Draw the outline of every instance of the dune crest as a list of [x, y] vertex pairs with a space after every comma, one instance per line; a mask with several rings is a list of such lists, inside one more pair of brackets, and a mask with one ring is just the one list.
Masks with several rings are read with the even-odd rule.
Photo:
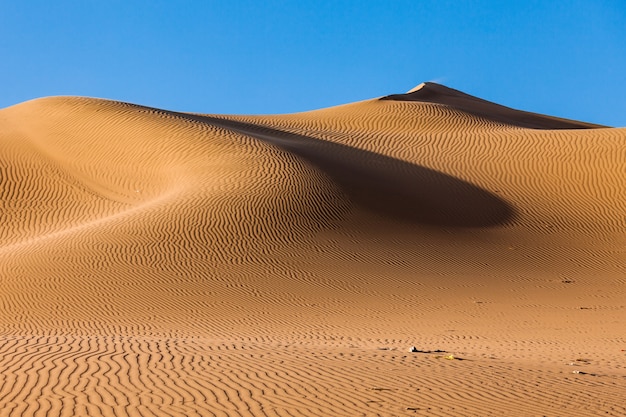
[[607, 127], [589, 123], [543, 115], [517, 110], [510, 108], [469, 95], [460, 91], [438, 84], [430, 82], [420, 84], [405, 94], [396, 94], [383, 97], [381, 100], [416, 101], [443, 104], [469, 113], [479, 117], [483, 117], [507, 124], [528, 128], [539, 129], [575, 129], [602, 128]]
[[189, 114], [100, 99], [54, 96], [0, 109], [0, 409], [3, 416], [235, 415], [239, 416], [466, 415], [625, 415], [626, 369], [624, 365], [626, 300], [626, 131], [515, 110], [428, 81], [406, 93], [298, 114], [263, 116]]
[[407, 92], [406, 94], [409, 94], [417, 91], [425, 87], [426, 86], [426, 82], [422, 82]]

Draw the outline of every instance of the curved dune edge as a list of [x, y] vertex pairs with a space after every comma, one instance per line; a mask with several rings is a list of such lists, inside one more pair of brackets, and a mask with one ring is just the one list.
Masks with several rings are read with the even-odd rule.
[[606, 128], [605, 126], [550, 116], [527, 112], [510, 108], [472, 96], [451, 88], [431, 82], [424, 82], [404, 94], [396, 94], [383, 97], [380, 100], [414, 101], [436, 103], [451, 106], [479, 117], [484, 117], [506, 124], [535, 129], [573, 129]]
[[510, 109], [428, 82], [411, 93], [298, 114], [274, 116], [238, 116], [187, 114], [104, 100], [73, 97], [39, 99], [0, 110], [0, 411], [7, 416], [62, 415], [267, 415], [271, 416], [434, 415], [625, 415], [626, 343], [622, 325], [626, 320], [626, 197], [622, 180], [626, 171], [626, 129], [604, 128]]

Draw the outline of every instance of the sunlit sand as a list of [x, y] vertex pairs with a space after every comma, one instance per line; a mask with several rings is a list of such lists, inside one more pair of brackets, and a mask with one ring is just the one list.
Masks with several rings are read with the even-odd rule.
[[409, 92], [295, 115], [245, 116], [188, 114], [93, 98], [59, 97], [36, 99], [0, 111], [0, 416], [345, 416], [626, 415], [626, 130], [512, 110], [434, 83], [424, 83]]

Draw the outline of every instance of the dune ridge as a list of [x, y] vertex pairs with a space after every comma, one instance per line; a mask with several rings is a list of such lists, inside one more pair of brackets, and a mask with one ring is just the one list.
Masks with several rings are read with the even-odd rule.
[[189, 114], [100, 99], [69, 97], [41, 98], [0, 110], [0, 410], [7, 416], [72, 415], [265, 415], [269, 416], [356, 415], [624, 415], [626, 289], [626, 129], [603, 127], [510, 109], [439, 85], [427, 82], [412, 92], [298, 114], [259, 116]]
[[604, 128], [605, 126], [567, 119], [527, 112], [506, 107], [462, 92], [445, 86], [430, 82], [420, 84], [405, 94], [395, 94], [383, 97], [380, 100], [415, 101], [447, 105], [479, 117], [484, 117], [510, 125], [536, 129], [573, 129]]

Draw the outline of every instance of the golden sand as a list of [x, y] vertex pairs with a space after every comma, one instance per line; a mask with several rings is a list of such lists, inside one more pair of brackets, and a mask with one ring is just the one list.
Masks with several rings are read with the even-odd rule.
[[61, 97], [38, 99], [0, 110], [0, 416], [455, 416], [626, 415], [626, 131], [514, 110], [427, 82], [410, 92], [311, 112], [276, 116], [236, 116], [185, 114], [100, 99]]

